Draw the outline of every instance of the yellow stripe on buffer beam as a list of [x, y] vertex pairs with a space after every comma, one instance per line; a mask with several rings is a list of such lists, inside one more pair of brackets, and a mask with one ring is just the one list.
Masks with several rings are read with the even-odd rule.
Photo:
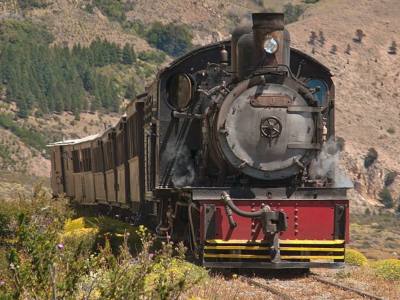
[[268, 255], [261, 255], [243, 254], [213, 254], [205, 253], [204, 256], [204, 258], [236, 258], [240, 259], [244, 258], [251, 259], [268, 259], [272, 258]]
[[[345, 241], [343, 240], [280, 240], [279, 243], [285, 245], [289, 245], [294, 244], [301, 245], [341, 245], [345, 243]], [[258, 244], [267, 244], [267, 241], [263, 240], [253, 240], [255, 241], [247, 240], [227, 240], [215, 239], [213, 240], [206, 240], [207, 245], [208, 244], [247, 244], [251, 245]]]

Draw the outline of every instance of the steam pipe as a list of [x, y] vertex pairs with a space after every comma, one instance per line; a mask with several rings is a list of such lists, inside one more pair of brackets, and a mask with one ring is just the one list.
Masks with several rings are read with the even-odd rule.
[[266, 205], [267, 206], [262, 207], [259, 211], [253, 212], [244, 211], [237, 207], [233, 202], [231, 198], [228, 193], [224, 191], [223, 193], [222, 191], [221, 199], [224, 201], [225, 205], [233, 211], [240, 216], [250, 218], [259, 218], [263, 216], [267, 213], [271, 211], [270, 207]]
[[233, 228], [237, 227], [237, 223], [235, 222], [233, 218], [233, 214], [232, 210], [229, 206], [225, 205], [225, 208], [229, 223], [231, 227], [232, 228]]

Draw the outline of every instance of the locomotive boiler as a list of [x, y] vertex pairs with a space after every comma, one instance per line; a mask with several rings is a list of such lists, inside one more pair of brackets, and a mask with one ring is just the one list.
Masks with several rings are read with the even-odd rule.
[[101, 134], [78, 140], [63, 141], [52, 144], [52, 185], [55, 195], [64, 193], [82, 205], [89, 205], [113, 211], [153, 228], [159, 237], [185, 242], [189, 249], [189, 253], [205, 266], [223, 268], [290, 268], [337, 267], [344, 263], [345, 244], [348, 239], [349, 209], [346, 189], [337, 178], [336, 165], [324, 165], [324, 160], [335, 154], [334, 101], [334, 86], [329, 69], [304, 53], [290, 47], [290, 36], [284, 25], [284, 15], [279, 13], [257, 13], [252, 15], [252, 25], [235, 28], [230, 40], [195, 49], [177, 60], [160, 72], [153, 84], [129, 104], [126, 113], [117, 124]]

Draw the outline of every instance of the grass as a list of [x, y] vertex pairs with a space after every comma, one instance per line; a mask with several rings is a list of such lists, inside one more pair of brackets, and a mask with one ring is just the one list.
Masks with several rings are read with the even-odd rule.
[[382, 296], [385, 299], [399, 299], [400, 293], [399, 283], [391, 280], [387, 280], [383, 278], [378, 275], [375, 269], [369, 266], [365, 266], [363, 267], [355, 267], [347, 268], [337, 271], [333, 276], [339, 283], [366, 291], [374, 295]]
[[400, 228], [400, 219], [399, 217], [389, 213], [385, 213], [381, 214], [361, 215], [352, 214], [351, 218], [350, 233], [351, 244], [350, 242], [350, 247], [361, 251], [367, 258], [372, 260], [396, 258], [400, 254], [398, 250], [400, 247], [400, 233], [398, 229]]

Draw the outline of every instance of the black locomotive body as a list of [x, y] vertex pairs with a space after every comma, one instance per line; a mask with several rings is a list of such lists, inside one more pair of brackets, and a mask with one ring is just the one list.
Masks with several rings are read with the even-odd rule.
[[152, 85], [128, 106], [127, 112], [117, 125], [102, 134], [79, 140], [64, 141], [52, 144], [53, 151], [52, 186], [55, 194], [65, 193], [83, 205], [107, 206], [127, 211], [135, 221], [152, 225], [159, 236], [185, 242], [195, 256], [207, 267], [297, 268], [340, 266], [344, 260], [345, 243], [348, 238], [348, 201], [345, 186], [339, 186], [332, 168], [321, 167], [321, 160], [333, 151], [331, 145], [335, 137], [334, 118], [334, 86], [328, 69], [308, 55], [290, 47], [290, 38], [283, 21], [283, 14], [253, 14], [253, 26], [236, 28], [231, 40], [199, 48], [188, 53], [160, 72]]

